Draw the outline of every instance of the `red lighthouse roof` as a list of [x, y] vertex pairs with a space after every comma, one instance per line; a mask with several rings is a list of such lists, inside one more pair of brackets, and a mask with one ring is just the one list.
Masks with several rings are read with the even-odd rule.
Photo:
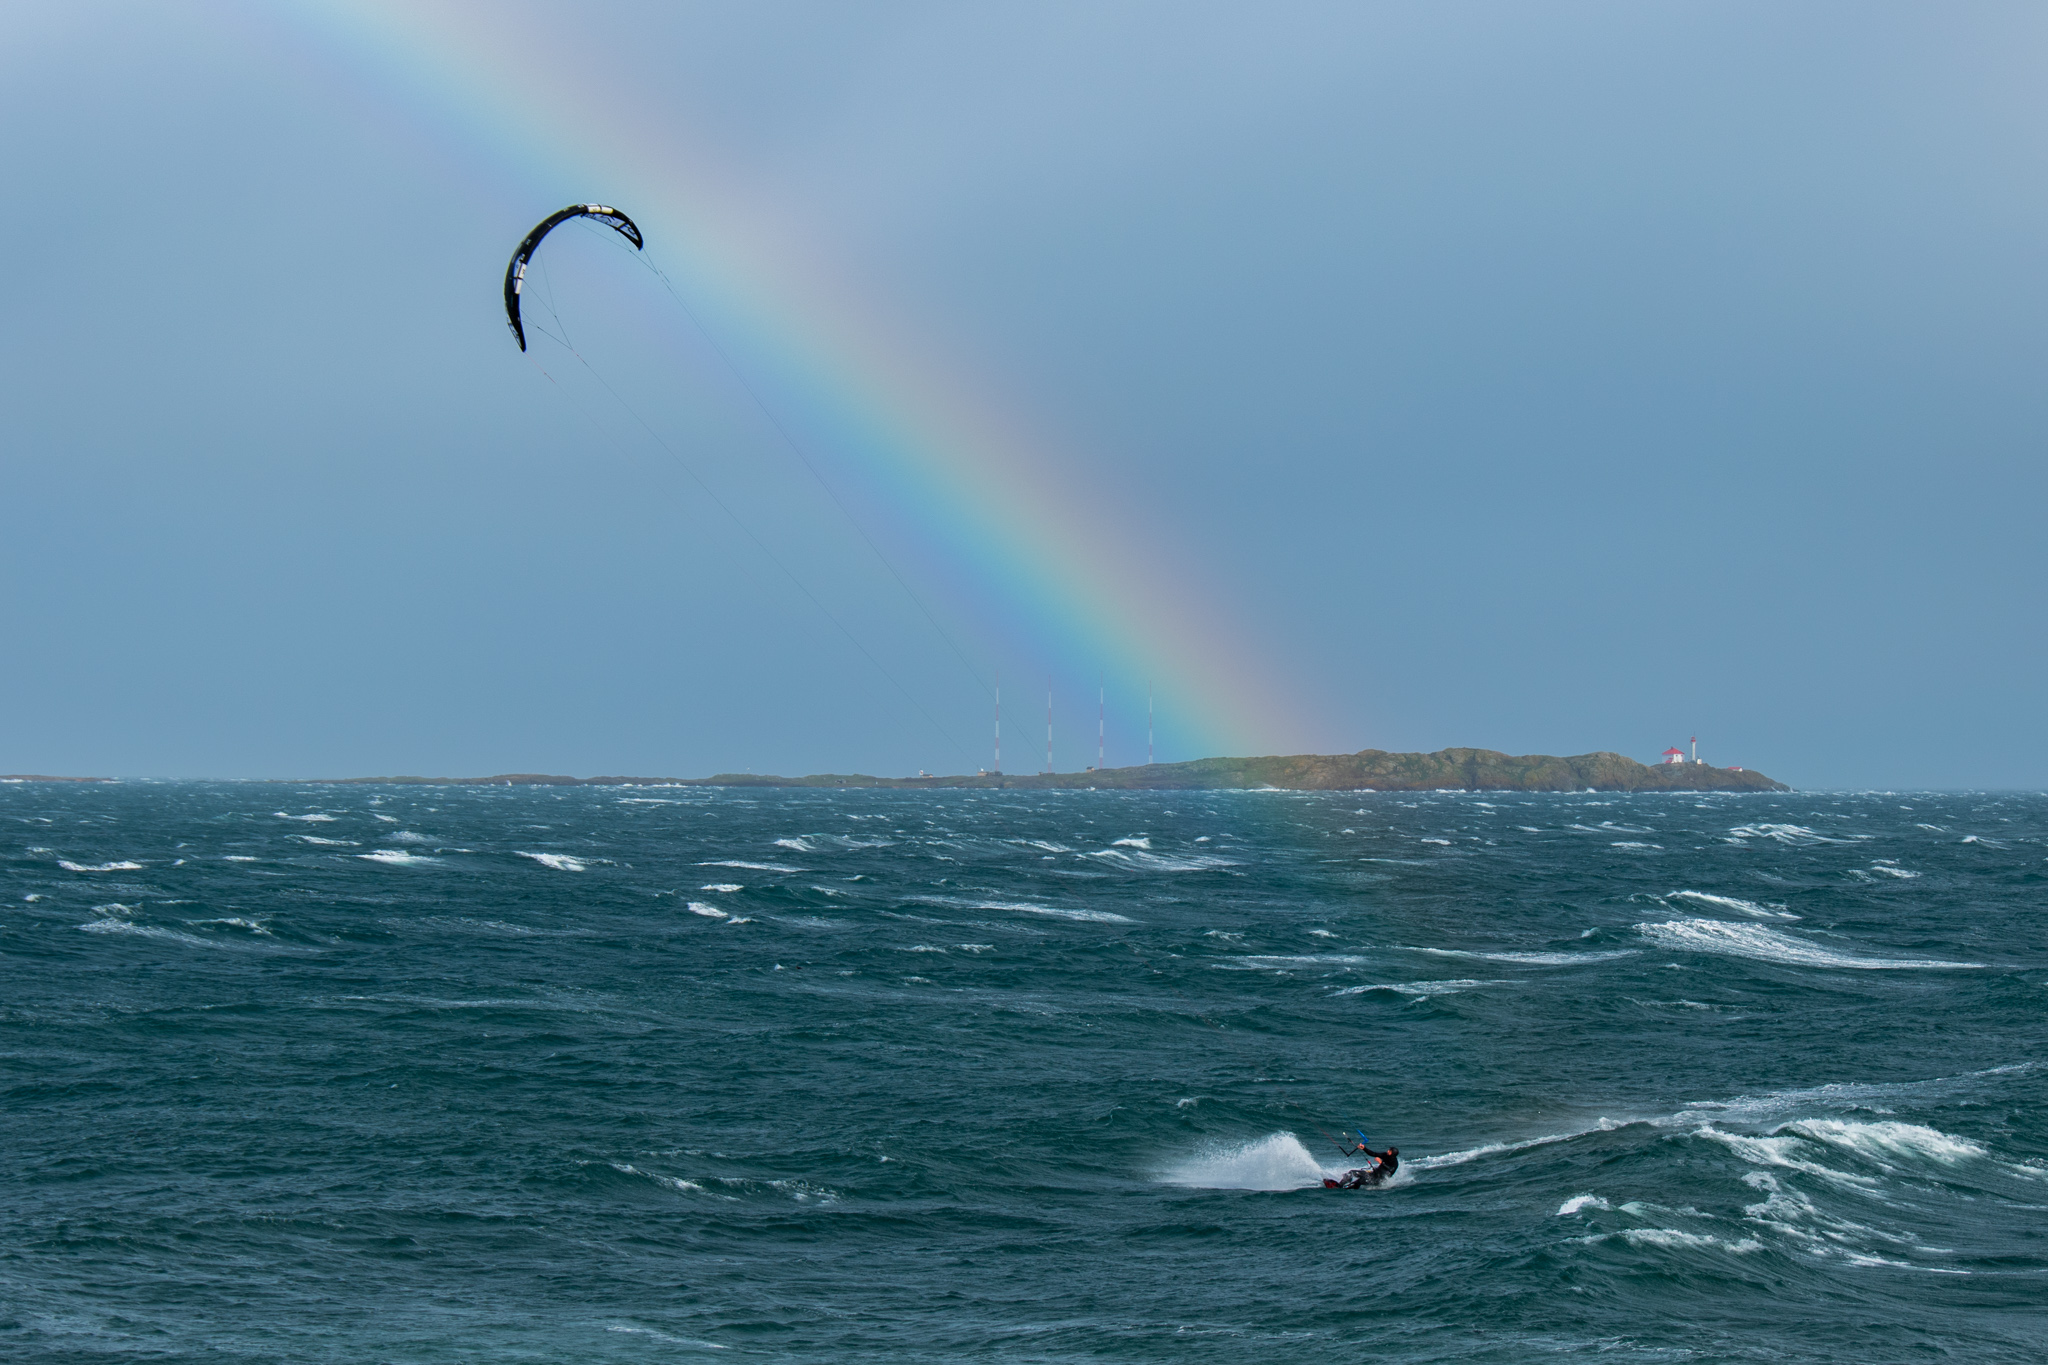
[[1663, 752], [1665, 756], [1676, 754], [1682, 755], [1684, 751], [1676, 746]]

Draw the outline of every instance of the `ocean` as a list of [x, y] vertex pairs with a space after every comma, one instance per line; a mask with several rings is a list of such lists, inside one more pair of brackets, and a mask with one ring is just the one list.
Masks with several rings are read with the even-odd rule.
[[[1146, 793], [127, 784], [1, 787], [0, 1053], [6, 1218], [0, 1224], [0, 1353], [15, 1361], [1315, 1361], [2042, 1361], [2048, 1331], [2048, 796], [1985, 794]], [[1325, 1191], [1353, 1130], [1401, 1150], [1400, 1173], [1381, 1190]]]

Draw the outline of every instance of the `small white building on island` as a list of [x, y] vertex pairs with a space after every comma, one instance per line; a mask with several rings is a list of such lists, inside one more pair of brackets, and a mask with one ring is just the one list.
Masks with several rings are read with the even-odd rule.
[[1666, 765], [1681, 764], [1687, 761], [1685, 752], [1676, 746], [1665, 751], [1662, 757], [1662, 763]]

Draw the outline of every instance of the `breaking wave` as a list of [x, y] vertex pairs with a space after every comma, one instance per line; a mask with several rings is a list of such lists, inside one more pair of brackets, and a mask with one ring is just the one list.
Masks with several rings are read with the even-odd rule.
[[570, 872], [582, 872], [587, 870], [588, 864], [585, 860], [569, 855], [563, 854], [517, 851], [517, 856], [530, 859], [548, 868]]
[[1024, 902], [936, 897], [916, 898], [921, 903], [960, 909], [1001, 911], [1032, 914], [1084, 922], [1107, 923], [1134, 923], [1129, 918], [1112, 912], [1047, 906]]
[[1396, 983], [1375, 983], [1342, 988], [1332, 993], [1339, 996], [1354, 995], [1382, 991], [1419, 998], [1458, 993], [1470, 989], [1489, 986], [1515, 984], [1504, 980], [1453, 979]]
[[1137, 870], [1160, 872], [1189, 872], [1213, 870], [1238, 866], [1237, 860], [1211, 855], [1168, 856], [1134, 848], [1112, 847], [1084, 855], [1100, 861]]
[[362, 859], [395, 866], [420, 865], [438, 863], [440, 859], [396, 849], [381, 849], [366, 853], [353, 855]]
[[1822, 835], [1806, 827], [1781, 823], [1765, 823], [1739, 826], [1728, 830], [1729, 836], [1745, 839], [1760, 838], [1795, 846], [1806, 846], [1850, 842]]
[[1790, 912], [1782, 905], [1763, 904], [1736, 898], [1689, 890], [1682, 890], [1670, 893], [1670, 899], [1686, 901], [1694, 905], [1730, 912], [1758, 919], [1799, 920], [1800, 916]]
[[1869, 970], [1934, 969], [1979, 969], [1985, 964], [1941, 960], [1862, 957], [1841, 953], [1760, 925], [1731, 923], [1724, 921], [1694, 919], [1636, 925], [1636, 930], [1649, 941], [1675, 948], [1795, 966]]
[[1607, 961], [1638, 955], [1639, 949], [1623, 949], [1589, 952], [1492, 952], [1427, 948], [1407, 948], [1406, 950], [1430, 955], [1528, 965], [1575, 965]]

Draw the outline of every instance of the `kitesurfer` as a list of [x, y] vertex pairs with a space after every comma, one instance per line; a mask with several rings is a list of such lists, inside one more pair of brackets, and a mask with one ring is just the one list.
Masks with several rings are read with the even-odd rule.
[[1360, 1189], [1381, 1185], [1394, 1174], [1398, 1167], [1398, 1149], [1390, 1145], [1384, 1152], [1375, 1152], [1362, 1142], [1354, 1151], [1375, 1158], [1373, 1165], [1347, 1171], [1340, 1180], [1326, 1182], [1326, 1186], [1345, 1189]]

